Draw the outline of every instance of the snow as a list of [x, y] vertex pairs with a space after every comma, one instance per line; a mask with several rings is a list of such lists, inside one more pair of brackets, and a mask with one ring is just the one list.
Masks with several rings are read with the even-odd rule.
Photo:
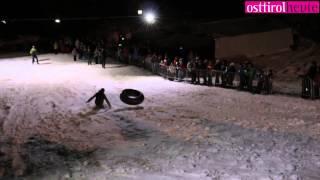
[[[0, 152], [5, 155], [0, 157], [0, 176], [9, 177], [13, 174], [22, 175], [27, 179], [107, 179], [195, 179], [320, 179], [320, 102], [278, 95], [253, 95], [249, 93], [219, 88], [199, 86], [169, 81], [138, 68], [114, 63], [108, 59], [107, 69], [102, 69], [100, 65], [89, 66], [84, 62], [73, 62], [71, 55], [39, 55], [40, 65], [32, 65], [30, 57], [0, 59], [0, 111], [1, 139]], [[139, 106], [129, 106], [122, 103], [119, 98], [121, 91], [127, 87], [142, 91], [146, 98], [144, 103]], [[101, 88], [105, 88], [112, 106], [110, 110], [95, 110], [93, 103], [85, 104], [85, 101]], [[73, 152], [66, 156], [59, 153], [62, 147]], [[73, 157], [79, 153], [81, 158]], [[88, 156], [81, 154], [89, 152]]]

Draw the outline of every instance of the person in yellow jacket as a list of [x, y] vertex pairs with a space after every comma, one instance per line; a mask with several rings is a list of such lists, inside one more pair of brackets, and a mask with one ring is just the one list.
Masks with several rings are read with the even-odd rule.
[[33, 47], [32, 45], [31, 51], [30, 49], [30, 54], [32, 57], [32, 63], [33, 65], [36, 59], [37, 63], [38, 65], [39, 63], [37, 55], [37, 50], [34, 45]]
[[55, 41], [53, 45], [54, 53], [54, 54], [58, 54], [59, 50], [59, 46], [57, 41]]

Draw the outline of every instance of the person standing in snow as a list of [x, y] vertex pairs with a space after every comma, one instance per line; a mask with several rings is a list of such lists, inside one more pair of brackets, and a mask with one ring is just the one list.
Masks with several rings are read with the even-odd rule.
[[99, 60], [99, 55], [100, 53], [98, 47], [96, 47], [94, 53], [93, 57], [94, 59], [95, 64], [98, 64]]
[[58, 52], [59, 46], [57, 41], [55, 41], [53, 45], [54, 54], [58, 54]]
[[212, 61], [209, 61], [207, 65], [207, 70], [208, 74], [207, 72], [208, 78], [208, 84], [206, 85], [211, 86], [213, 85], [212, 78], [212, 74], [213, 72], [212, 71], [214, 68]]
[[183, 63], [183, 59], [181, 58], [180, 57], [178, 64], [178, 80], [181, 81], [182, 81], [183, 78], [184, 80], [185, 72], [185, 67]]
[[32, 63], [33, 65], [35, 60], [36, 60], [38, 65], [39, 63], [37, 55], [37, 50], [34, 45], [33, 45], [30, 51], [30, 55], [32, 56]]
[[100, 61], [102, 65], [102, 68], [106, 69], [105, 68], [106, 62], [105, 51], [102, 47], [100, 50]]
[[303, 96], [309, 97], [313, 99], [315, 95], [314, 90], [315, 90], [314, 85], [314, 79], [316, 75], [317, 71], [317, 63], [314, 61], [310, 63], [306, 73], [303, 78], [302, 85], [302, 96], [305, 97]]
[[214, 67], [215, 73], [215, 86], [221, 85], [220, 84], [220, 79], [222, 75], [221, 68], [222, 70], [222, 64], [219, 59], [217, 59]]
[[74, 61], [77, 61], [77, 55], [78, 53], [76, 48], [73, 48], [72, 53]]
[[196, 83], [196, 69], [194, 60], [191, 60], [189, 63], [188, 61], [187, 68], [190, 74], [191, 78], [191, 82], [192, 84]]
[[188, 62], [186, 68], [187, 66], [187, 77], [191, 77], [192, 71], [192, 60], [191, 60], [189, 61]]
[[93, 59], [91, 50], [89, 46], [88, 46], [86, 50], [85, 49], [86, 54], [87, 55], [85, 55], [88, 62], [88, 65], [92, 65], [92, 61]]
[[199, 84], [200, 84], [200, 80], [201, 66], [201, 62], [199, 57], [197, 56], [196, 55], [195, 62], [195, 70], [196, 74], [195, 72], [196, 76], [196, 82], [194, 83]]
[[224, 60], [221, 67], [222, 74], [221, 75], [222, 87], [226, 87], [227, 83], [227, 79], [228, 71], [229, 67], [228, 62], [227, 60]]
[[227, 70], [227, 78], [226, 76], [227, 81], [226, 82], [227, 86], [232, 87], [233, 87], [233, 83], [235, 76], [236, 70], [235, 63], [231, 62], [229, 65], [228, 69]]
[[79, 39], [76, 39], [75, 44], [74, 44], [76, 49], [80, 49], [80, 43]]
[[203, 85], [208, 85], [208, 80], [207, 78], [208, 74], [207, 70], [208, 60], [206, 59], [202, 61], [201, 60], [200, 69], [200, 73], [201, 71], [200, 75], [202, 76], [203, 80]]
[[264, 89], [267, 95], [268, 94], [272, 94], [272, 83], [273, 75], [273, 71], [271, 69], [266, 73], [265, 78], [266, 78], [265, 81]]
[[259, 93], [264, 93], [264, 87], [263, 87], [265, 83], [266, 78], [265, 77], [265, 73], [263, 69], [259, 69], [261, 70], [258, 70], [257, 76], [258, 84], [257, 82], [257, 87], [255, 91], [256, 93], [261, 94]]
[[315, 74], [314, 80], [315, 94], [315, 96], [319, 98], [320, 96], [320, 66], [318, 66], [317, 69], [316, 76]]
[[253, 81], [256, 75], [256, 69], [254, 68], [252, 63], [250, 63], [248, 64], [247, 79], [248, 91], [253, 92]]
[[241, 63], [240, 65], [239, 74], [240, 79], [239, 88], [240, 90], [244, 90], [247, 86], [247, 80], [246, 76], [247, 72], [247, 68], [246, 65]]
[[103, 88], [99, 91], [86, 102], [88, 103], [95, 98], [95, 103], [97, 108], [101, 109], [104, 108], [104, 102], [105, 100], [108, 105], [110, 110], [111, 109], [111, 105], [104, 92], [106, 91]]

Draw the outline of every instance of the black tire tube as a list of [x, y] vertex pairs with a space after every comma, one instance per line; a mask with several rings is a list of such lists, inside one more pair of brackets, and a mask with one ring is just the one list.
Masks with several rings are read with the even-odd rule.
[[132, 89], [126, 89], [124, 90], [123, 90], [120, 96], [121, 101], [129, 105], [137, 105], [141, 104], [144, 100], [144, 95], [139, 91]]

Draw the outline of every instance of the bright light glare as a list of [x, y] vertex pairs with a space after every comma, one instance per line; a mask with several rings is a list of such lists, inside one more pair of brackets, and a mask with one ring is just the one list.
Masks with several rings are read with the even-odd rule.
[[143, 10], [138, 10], [138, 15], [142, 15], [143, 14]]
[[55, 23], [60, 23], [62, 21], [59, 19], [55, 19]]
[[1, 20], [2, 23], [5, 24], [6, 24], [6, 21], [5, 20]]
[[152, 13], [147, 13], [145, 16], [145, 20], [148, 24], [152, 24], [155, 23], [156, 19], [156, 16]]

